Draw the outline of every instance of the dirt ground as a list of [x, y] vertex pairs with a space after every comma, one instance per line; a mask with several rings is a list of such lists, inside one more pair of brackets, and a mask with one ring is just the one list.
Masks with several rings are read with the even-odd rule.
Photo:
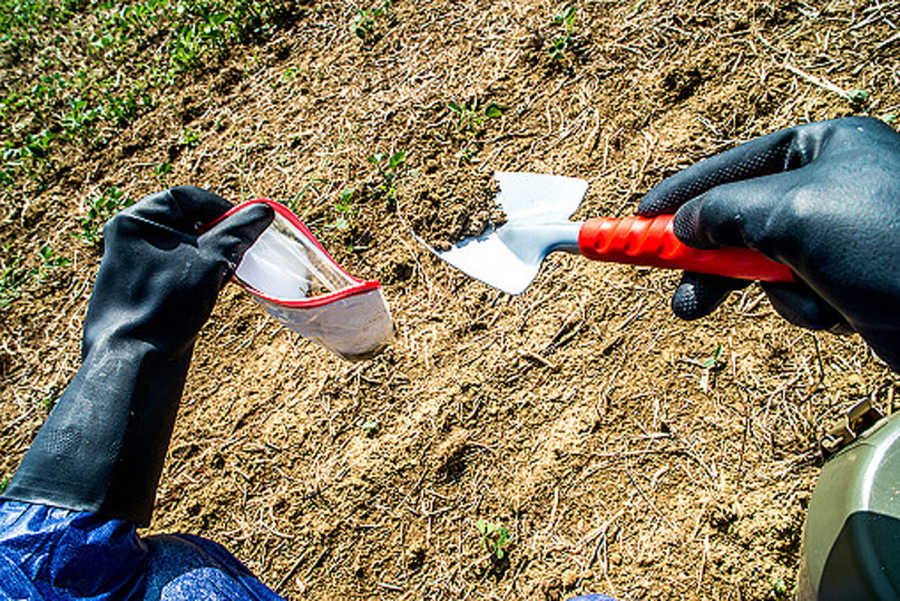
[[[205, 186], [234, 201], [268, 197], [292, 206], [338, 260], [357, 276], [381, 279], [396, 322], [396, 338], [389, 349], [371, 361], [351, 365], [280, 327], [235, 285], [226, 288], [198, 343], [149, 532], [185, 531], [217, 540], [287, 599], [563, 599], [580, 592], [605, 592], [623, 600], [666, 599], [753, 600], [788, 598], [794, 586], [804, 512], [821, 465], [817, 439], [853, 402], [872, 397], [884, 410], [899, 380], [855, 337], [797, 330], [775, 315], [757, 286], [736, 295], [711, 317], [692, 324], [675, 320], [667, 306], [677, 275], [553, 255], [527, 292], [514, 298], [472, 281], [434, 258], [413, 236], [449, 241], [492, 220], [490, 173], [499, 169], [584, 177], [591, 185], [577, 217], [631, 214], [642, 194], [668, 174], [747, 139], [796, 123], [855, 114], [900, 113], [900, 2], [664, 2], [657, 0], [578, 3], [567, 46], [557, 59], [547, 49], [568, 30], [552, 18], [566, 7], [541, 0], [395, 2], [362, 40], [353, 32], [355, 4], [317, 0], [301, 8], [292, 24], [264, 43], [235, 46], [226, 60], [173, 89], [172, 101], [146, 114], [103, 149], [72, 152], [47, 190], [0, 206], [0, 240], [34, 256], [41, 241], [52, 241], [72, 262], [0, 310], [0, 478], [12, 474], [55, 398], [76, 370], [82, 320], [99, 259], [97, 250], [71, 237], [86, 198], [114, 185], [133, 199], [171, 184]], [[511, 537], [502, 560], [491, 555], [474, 524], [480, 519], [508, 528]], [[177, 141], [185, 126], [200, 133], [199, 143], [186, 148]], [[838, 91], [870, 93], [855, 105]], [[171, 173], [153, 173], [160, 161], [171, 163]]]

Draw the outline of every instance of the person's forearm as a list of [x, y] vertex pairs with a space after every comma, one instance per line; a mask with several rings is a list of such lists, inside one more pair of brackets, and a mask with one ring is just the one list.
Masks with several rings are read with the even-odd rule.
[[10, 483], [4, 497], [91, 512], [144, 524], [149, 522], [156, 490], [189, 364], [190, 350], [182, 357], [165, 356], [148, 343], [132, 339], [122, 341], [106, 339], [87, 351], [82, 365], [45, 422]]
[[[9, 498], [90, 512], [143, 524], [149, 523], [155, 494], [196, 337], [210, 314], [218, 295], [246, 251], [275, 217], [271, 208], [262, 204], [217, 221], [232, 207], [226, 200], [200, 188], [178, 187], [146, 197], [115, 216], [104, 228], [105, 249], [85, 318], [83, 364], [39, 432], [4, 495]], [[213, 228], [198, 233], [196, 224], [216, 222]]]

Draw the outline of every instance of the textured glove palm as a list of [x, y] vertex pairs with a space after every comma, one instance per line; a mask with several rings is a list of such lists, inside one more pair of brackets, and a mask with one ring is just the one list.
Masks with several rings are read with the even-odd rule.
[[[900, 220], [900, 133], [877, 119], [853, 117], [798, 126], [764, 136], [692, 166], [658, 184], [642, 199], [637, 212], [646, 217], [675, 212], [674, 232], [686, 244], [703, 250], [723, 246], [751, 247], [791, 267], [797, 276], [797, 284], [761, 284], [776, 310], [791, 323], [814, 330], [848, 326], [861, 334], [877, 353], [896, 370], [900, 369]], [[685, 319], [695, 319], [711, 313], [731, 291], [748, 284], [716, 276], [685, 273], [672, 299], [673, 312]]]

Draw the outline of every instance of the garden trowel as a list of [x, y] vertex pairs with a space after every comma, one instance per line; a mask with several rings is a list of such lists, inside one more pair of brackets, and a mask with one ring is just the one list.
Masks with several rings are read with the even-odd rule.
[[543, 259], [556, 250], [582, 254], [589, 259], [714, 274], [741, 279], [771, 282], [792, 282], [794, 278], [790, 268], [772, 260], [757, 251], [731, 247], [712, 250], [698, 250], [685, 245], [676, 238], [672, 227], [673, 215], [663, 215], [652, 218], [633, 216], [623, 218], [597, 217], [581, 223], [568, 221], [584, 197], [588, 184], [582, 179], [531, 173], [499, 172], [495, 174], [500, 190], [496, 200], [508, 216], [506, 223], [479, 236], [461, 240], [445, 251], [431, 250], [441, 258], [470, 276], [510, 294], [522, 293], [537, 274]]

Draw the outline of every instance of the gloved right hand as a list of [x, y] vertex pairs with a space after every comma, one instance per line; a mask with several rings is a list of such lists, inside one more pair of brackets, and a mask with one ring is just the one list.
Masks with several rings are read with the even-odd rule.
[[[882, 120], [853, 117], [798, 126], [769, 134], [687, 168], [657, 185], [642, 199], [637, 212], [646, 217], [675, 212], [674, 232], [684, 244], [702, 249], [730, 246], [753, 248], [791, 267], [799, 280], [793, 284], [761, 284], [776, 310], [787, 320], [804, 328], [823, 329], [847, 326], [858, 332], [895, 371], [900, 371], [900, 135]], [[711, 313], [730, 292], [748, 284], [716, 276], [686, 273], [672, 299], [673, 312], [685, 319], [695, 319]]]

